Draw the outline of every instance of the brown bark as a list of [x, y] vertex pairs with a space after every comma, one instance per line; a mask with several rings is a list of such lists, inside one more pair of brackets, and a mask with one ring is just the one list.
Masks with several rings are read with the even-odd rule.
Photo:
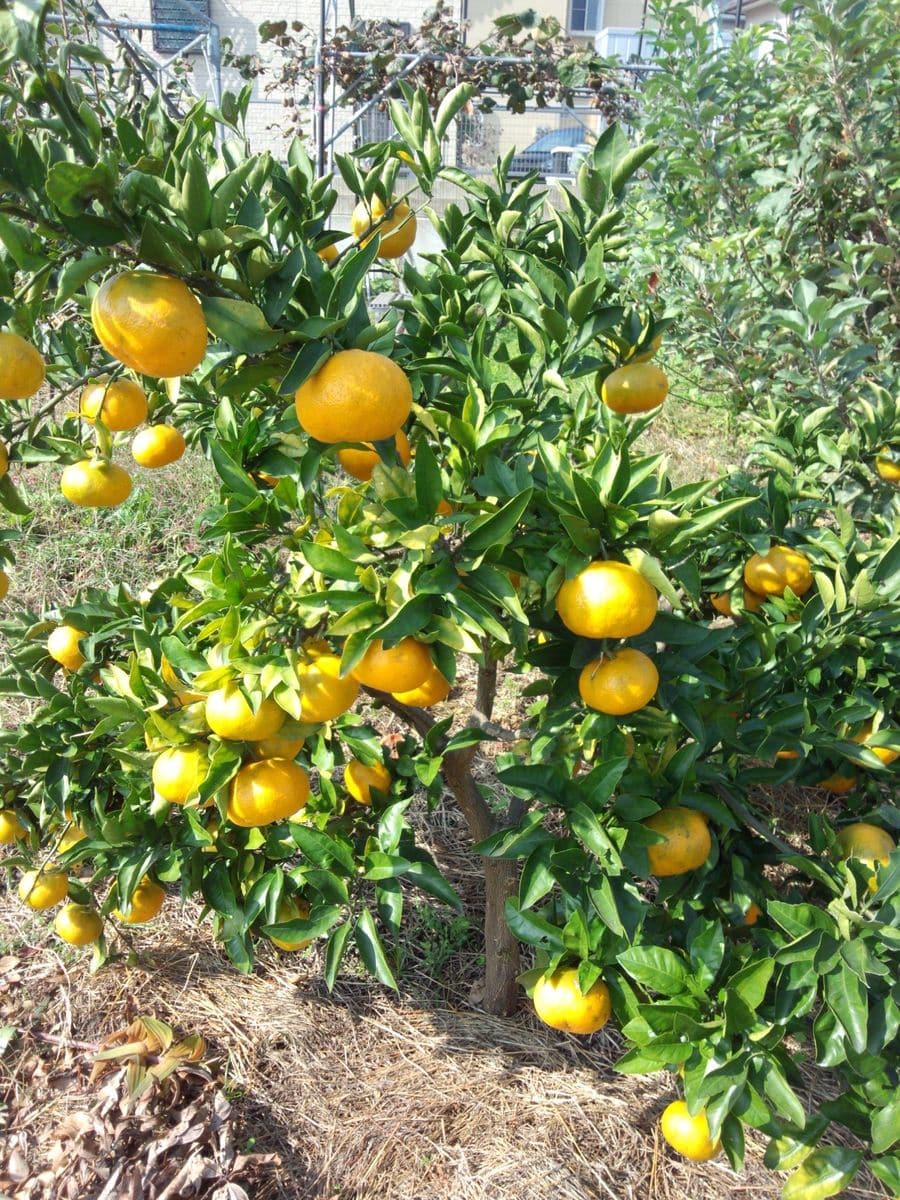
[[[520, 967], [519, 946], [505, 919], [505, 902], [516, 894], [518, 883], [518, 864], [514, 861], [484, 858], [485, 895], [484, 936], [486, 970], [484, 1008], [493, 1015], [508, 1015], [514, 1011], [519, 999], [517, 976]], [[463, 815], [473, 842], [480, 842], [497, 830], [498, 822], [478, 787], [472, 770], [477, 752], [477, 746], [447, 752], [444, 757], [442, 774]], [[497, 664], [490, 662], [486, 651], [486, 665], [479, 670], [475, 711], [470, 718], [470, 724], [480, 727], [490, 722], [497, 686]], [[372, 694], [424, 737], [435, 723], [422, 709], [409, 708], [388, 695], [376, 692]]]

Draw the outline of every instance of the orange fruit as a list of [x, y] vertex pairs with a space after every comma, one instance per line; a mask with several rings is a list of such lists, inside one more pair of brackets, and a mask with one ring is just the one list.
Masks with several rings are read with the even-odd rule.
[[679, 875], [701, 867], [708, 859], [712, 845], [707, 818], [699, 811], [680, 806], [670, 806], [654, 814], [643, 822], [644, 826], [663, 836], [665, 840], [647, 847], [651, 874], [660, 877]]
[[[171, 690], [175, 700], [179, 706], [185, 706], [200, 701], [205, 701], [205, 694], [187, 688], [177, 674], [166, 656], [161, 655], [160, 674], [164, 681]], [[139, 602], [144, 603], [142, 597], [144, 593], [139, 596]], [[148, 590], [148, 600], [153, 592]]]
[[305, 806], [309, 795], [309, 777], [303, 767], [288, 759], [276, 758], [246, 763], [232, 780], [226, 814], [232, 823], [245, 828], [263, 826], [292, 816]]
[[655, 696], [659, 683], [659, 674], [652, 659], [634, 648], [622, 648], [609, 655], [601, 656], [586, 664], [580, 674], [578, 687], [582, 699], [587, 706], [597, 711], [616, 716], [626, 715], [644, 707]]
[[13, 401], [28, 399], [38, 391], [45, 381], [46, 369], [43, 357], [33, 345], [17, 334], [8, 332], [0, 332], [0, 400]]
[[340, 351], [331, 356], [319, 370], [302, 384], [295, 393], [295, 406], [299, 424], [311, 436], [324, 443], [355, 441], [374, 442], [394, 437], [409, 415], [412, 405], [412, 391], [405, 373], [388, 357], [371, 351], [353, 349]]
[[663, 342], [663, 334], [660, 333], [655, 336], [649, 344], [641, 352], [632, 355], [629, 361], [633, 363], [640, 363], [650, 361], [660, 348]]
[[345, 767], [343, 774], [344, 784], [352, 798], [362, 805], [369, 805], [372, 801], [371, 791], [374, 787], [377, 791], [385, 794], [389, 792], [392, 780], [390, 773], [382, 762], [369, 766], [354, 758]]
[[9, 459], [8, 451], [6, 445], [0, 440], [0, 479], [8, 473]]
[[68, 890], [68, 877], [64, 872], [48, 869], [41, 872], [33, 870], [23, 875], [18, 886], [18, 897], [30, 907], [36, 910], [43, 910], [54, 906], [66, 897]]
[[119, 920], [126, 924], [140, 924], [152, 920], [160, 911], [164, 903], [166, 894], [164, 888], [155, 882], [148, 876], [144, 876], [133, 892], [127, 913], [115, 908], [113, 915]]
[[879, 827], [867, 822], [857, 822], [846, 826], [839, 831], [836, 836], [841, 849], [841, 858], [856, 858], [874, 867], [875, 863], [886, 864], [896, 847], [896, 844], [890, 835]]
[[632, 362], [618, 368], [611, 373], [601, 382], [598, 375], [598, 390], [600, 398], [607, 407], [620, 414], [642, 413], [653, 410], [662, 404], [668, 392], [668, 378], [661, 369], [649, 362]]
[[813, 583], [809, 559], [801, 551], [782, 545], [773, 545], [765, 555], [755, 554], [747, 561], [744, 571], [744, 583], [759, 596], [782, 596], [788, 587], [798, 597], [804, 595], [811, 587]]
[[411, 637], [406, 637], [393, 647], [385, 649], [381, 640], [372, 641], [351, 675], [363, 686], [386, 692], [412, 690], [423, 685], [434, 669], [432, 660], [427, 646]]
[[338, 259], [340, 252], [336, 243], [331, 243], [315, 251], [317, 254], [326, 265], [330, 265]]
[[[375, 466], [383, 461], [375, 449], [363, 450], [352, 448], [346, 448], [339, 451], [337, 455], [340, 464], [346, 472], [355, 478], [365, 481], [370, 480]], [[399, 458], [404, 466], [408, 466], [411, 460], [411, 450], [409, 441], [405, 433], [402, 429], [397, 432], [394, 439]]]
[[110, 383], [108, 375], [101, 375], [87, 384], [81, 393], [80, 414], [90, 421], [94, 421], [99, 417], [109, 430], [115, 432], [131, 430], [142, 423], [147, 417], [148, 409], [146, 393], [138, 383], [126, 378], [120, 378]]
[[819, 781], [814, 785], [833, 794], [840, 795], [847, 794], [856, 786], [856, 773], [842, 768], [837, 770], [827, 777]]
[[255, 713], [239, 689], [233, 684], [227, 684], [207, 697], [205, 711], [206, 720], [211, 730], [221, 738], [229, 740], [259, 741], [277, 734], [286, 717], [285, 713], [273, 699], [263, 699]]
[[685, 1157], [694, 1162], [704, 1162], [716, 1156], [721, 1151], [721, 1142], [712, 1140], [705, 1109], [701, 1109], [695, 1116], [691, 1115], [684, 1100], [679, 1100], [669, 1104], [661, 1115], [660, 1126], [663, 1136], [670, 1146]]
[[446, 699], [452, 687], [438, 669], [434, 667], [431, 673], [419, 687], [406, 691], [393, 693], [394, 699], [410, 707], [428, 707], [441, 702]]
[[6, 572], [0, 569], [0, 600], [4, 599], [8, 593], [10, 584], [9, 578]]
[[577, 635], [590, 638], [623, 638], [637, 635], [647, 630], [655, 618], [658, 600], [656, 589], [634, 568], [625, 563], [610, 560], [593, 562], [571, 579], [564, 582], [556, 598], [557, 612], [568, 629]]
[[550, 977], [543, 976], [535, 986], [532, 997], [536, 1014], [547, 1026], [567, 1032], [582, 1035], [589, 1035], [604, 1027], [611, 1013], [611, 998], [606, 984], [599, 980], [583, 995], [578, 985], [578, 968], [560, 968]]
[[453, 514], [454, 510], [446, 498], [442, 498], [435, 509], [436, 515], [449, 516]]
[[252, 750], [255, 759], [274, 758], [283, 758], [291, 760], [295, 759], [304, 746], [305, 742], [304, 738], [292, 738], [282, 734], [278, 734], [270, 738], [263, 739], [254, 743]]
[[[279, 902], [277, 913], [277, 923], [287, 922], [296, 919], [306, 919], [309, 915], [310, 907], [307, 901], [302, 898], [284, 897]], [[291, 952], [301, 951], [311, 943], [312, 939], [308, 938], [297, 941], [291, 941], [287, 938], [282, 938], [270, 936], [270, 941], [282, 951]]]
[[881, 479], [892, 484], [900, 483], [900, 461], [896, 456], [896, 452], [886, 445], [881, 450], [876, 458], [876, 470]]
[[186, 447], [185, 439], [177, 428], [163, 424], [157, 424], [140, 431], [134, 438], [131, 445], [132, 456], [139, 465], [149, 469], [157, 469], [169, 465], [182, 457]]
[[86, 636], [85, 632], [70, 625], [64, 624], [59, 626], [50, 633], [47, 642], [47, 650], [51, 658], [68, 670], [76, 671], [84, 664], [86, 660], [80, 649], [80, 640]]
[[[416, 216], [404, 200], [397, 201], [387, 208], [377, 196], [367, 203], [361, 200], [354, 209], [350, 221], [353, 237], [362, 246], [366, 245], [376, 233], [381, 238], [377, 258], [392, 259], [400, 257], [407, 252], [415, 241], [417, 226]], [[390, 214], [384, 220], [386, 211]], [[377, 226], [373, 233], [368, 232]]]
[[204, 742], [189, 745], [172, 747], [159, 754], [154, 762], [151, 775], [156, 794], [170, 803], [183, 805], [196, 792], [207, 776], [209, 768], [208, 747]]
[[300, 720], [305, 723], [318, 724], [334, 720], [352, 707], [359, 695], [360, 685], [352, 675], [342, 677], [340, 673], [341, 659], [327, 648], [323, 650], [306, 646], [307, 658], [299, 662], [295, 669], [300, 689]]
[[754, 926], [762, 915], [763, 917], [763, 911], [757, 903], [751, 902], [744, 915], [743, 922], [744, 926]]
[[67, 500], [78, 506], [97, 508], [111, 508], [119, 505], [128, 497], [132, 489], [132, 481], [130, 475], [118, 465], [94, 459], [85, 459], [65, 467], [60, 478], [60, 490]]
[[96, 942], [102, 934], [103, 924], [102, 918], [97, 910], [87, 905], [68, 903], [57, 913], [54, 923], [54, 931], [61, 940], [73, 946], [85, 946]]
[[92, 304], [91, 317], [95, 333], [102, 346], [111, 356], [137, 372], [148, 376], [168, 378], [186, 375], [195, 369], [206, 355], [207, 326], [201, 305], [184, 282], [171, 276], [145, 271], [128, 271], [108, 278], [97, 291]]
[[777, 751], [775, 755], [776, 759], [791, 760], [797, 760], [800, 756], [799, 751], [792, 749], [782, 749]]
[[[866, 745], [880, 760], [885, 765], [890, 765], [900, 757], [900, 750], [895, 750], [890, 747], [882, 746], [868, 746], [868, 739], [872, 736], [874, 723], [870, 720], [864, 724], [858, 732], [851, 739], [858, 744]], [[859, 765], [864, 765], [858, 760], [852, 760]], [[896, 739], [900, 745], [900, 732]]]
[[[736, 615], [732, 607], [730, 593], [721, 593], [711, 596], [711, 605], [722, 615], [732, 618]], [[751, 590], [744, 584], [743, 589], [743, 599], [744, 609], [751, 612], [756, 612], [763, 606], [764, 598]]]
[[86, 839], [88, 835], [80, 825], [72, 825], [62, 836], [57, 847], [57, 852], [61, 855], [65, 853], [81, 841]]
[[27, 837], [27, 830], [13, 809], [3, 808], [0, 812], [0, 845], [10, 845]]

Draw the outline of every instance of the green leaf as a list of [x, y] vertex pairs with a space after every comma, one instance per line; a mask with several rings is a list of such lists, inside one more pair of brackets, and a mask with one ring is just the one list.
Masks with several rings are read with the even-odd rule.
[[364, 908], [359, 917], [354, 931], [356, 943], [363, 961], [368, 971], [383, 984], [397, 991], [397, 984], [389, 964], [371, 912], [368, 908]]
[[765, 996], [767, 988], [775, 967], [774, 959], [767, 957], [750, 963], [730, 978], [726, 986], [726, 993], [736, 995], [753, 1011], [759, 1008]]
[[201, 879], [201, 891], [207, 904], [216, 911], [227, 917], [238, 919], [244, 915], [236, 898], [234, 888], [229, 873], [227, 864], [223, 861], [216, 861], [211, 868]]
[[858, 1053], [863, 1053], [867, 1047], [868, 1003], [866, 987], [846, 963], [842, 961], [837, 969], [830, 972], [825, 978], [824, 992], [826, 1004], [845, 1031], [852, 1047]]
[[340, 551], [314, 542], [305, 542], [300, 547], [300, 552], [313, 569], [329, 578], [335, 578], [350, 582], [356, 582], [358, 569], [355, 563], [349, 561]]
[[429, 442], [423, 439], [417, 444], [414, 474], [416, 500], [419, 508], [429, 513], [434, 513], [443, 496], [443, 485], [439, 465]]
[[460, 551], [461, 559], [474, 565], [488, 550], [505, 543], [510, 533], [521, 519], [531, 499], [532, 488], [523, 491], [504, 505], [495, 513], [486, 518], [481, 518], [469, 526]]
[[801, 1127], [806, 1123], [806, 1113], [802, 1104], [789, 1084], [785, 1076], [773, 1058], [766, 1058], [759, 1063], [759, 1070], [763, 1078], [763, 1091], [775, 1107], [776, 1111], [794, 1125]]
[[861, 1152], [844, 1147], [826, 1146], [816, 1149], [786, 1181], [781, 1194], [783, 1200], [823, 1200], [841, 1193], [853, 1181], [862, 1160]]
[[900, 1096], [896, 1096], [892, 1101], [874, 1113], [871, 1124], [872, 1136], [872, 1151], [877, 1154], [885, 1152], [900, 1140]]
[[559, 952], [565, 951], [566, 947], [561, 930], [533, 912], [522, 911], [512, 899], [507, 899], [505, 907], [506, 921], [516, 937], [528, 944]]
[[324, 979], [329, 992], [333, 990], [349, 936], [352, 929], [351, 923], [347, 921], [333, 929], [327, 941], [325, 952]]
[[201, 296], [201, 302], [210, 331], [216, 339], [223, 341], [236, 352], [248, 354], [262, 354], [275, 348], [290, 335], [271, 329], [260, 307], [248, 302], [217, 297]]
[[635, 946], [626, 950], [618, 956], [618, 964], [638, 983], [662, 995], [671, 996], [679, 995], [687, 990], [689, 974], [683, 960], [673, 951], [664, 947], [652, 946]]

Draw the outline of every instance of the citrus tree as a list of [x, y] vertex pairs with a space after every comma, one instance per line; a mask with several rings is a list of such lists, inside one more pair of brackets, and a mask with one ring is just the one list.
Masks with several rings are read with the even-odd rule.
[[[613, 1017], [627, 1045], [619, 1069], [681, 1074], [662, 1132], [687, 1157], [742, 1159], [746, 1125], [769, 1134], [771, 1165], [792, 1171], [785, 1196], [835, 1195], [866, 1162], [890, 1187], [898, 1186], [896, 1064], [900, 813], [886, 798], [900, 746], [894, 705], [900, 556], [893, 516], [863, 524], [786, 473], [757, 471], [676, 486], [639, 439], [667, 397], [668, 379], [655, 360], [670, 320], [623, 304], [633, 266], [621, 200], [654, 144], [633, 147], [614, 125], [553, 206], [538, 179], [509, 180], [507, 157], [486, 182], [441, 164], [440, 142], [470, 91], [462, 84], [434, 111], [409, 88], [390, 108], [399, 138], [340, 159], [341, 176], [360, 199], [348, 232], [329, 226], [337, 194], [296, 141], [282, 161], [246, 150], [237, 101], [218, 114], [200, 104], [175, 119], [157, 95], [140, 97], [91, 44], [58, 43], [53, 5], [19, 5], [0, 20], [7, 78], [0, 135], [0, 414], [16, 484], [4, 475], [0, 497], [16, 521], [2, 548], [9, 570], [2, 690], [26, 715], [0, 739], [6, 860], [25, 905], [55, 914], [57, 936], [107, 957], [176, 896], [198, 896], [233, 964], [248, 971], [261, 941], [289, 953], [321, 939], [324, 977], [332, 987], [348, 953], [391, 987], [408, 902], [416, 891], [452, 908], [461, 902], [420, 836], [446, 788], [460, 809], [484, 867], [485, 1007], [510, 1013], [525, 984], [548, 1025], [587, 1036]], [[204, 548], [139, 596], [100, 580], [51, 613], [16, 606], [15, 558], [28, 553], [28, 468], [55, 462], [66, 501], [103, 510], [128, 503], [135, 467], [162, 470], [188, 442], [208, 456], [220, 481], [218, 503], [203, 517]], [[377, 322], [361, 298], [368, 272], [400, 272], [404, 296]], [[808, 1112], [798, 1090], [798, 1052], [837, 1079], [829, 1101]], [[426, 212], [441, 239], [438, 253], [403, 261]], [[786, 782], [817, 787], [807, 814], [780, 803]], [[437, 214], [426, 203], [437, 178], [457, 186], [459, 199]], [[493, 719], [499, 687], [516, 702], [509, 728]], [[400, 164], [414, 168], [416, 196], [396, 191]], [[407, 730], [385, 736], [384, 712]]]

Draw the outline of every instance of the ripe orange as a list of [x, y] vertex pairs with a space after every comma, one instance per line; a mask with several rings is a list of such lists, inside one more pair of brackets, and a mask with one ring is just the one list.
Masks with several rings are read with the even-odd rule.
[[[890, 765], [900, 757], [900, 750], [896, 750], [886, 746], [868, 746], [868, 739], [872, 736], [874, 723], [870, 720], [864, 724], [858, 732], [851, 739], [858, 744], [866, 745], [880, 760], [885, 765]], [[896, 737], [897, 744], [900, 745], [900, 732]], [[858, 760], [852, 760], [859, 765], [864, 765]]]
[[302, 384], [295, 393], [295, 406], [299, 424], [311, 436], [324, 443], [355, 441], [375, 442], [395, 436], [408, 417], [412, 406], [412, 391], [405, 373], [388, 357], [371, 351], [353, 349], [340, 351], [331, 356], [319, 370]]
[[246, 763], [232, 780], [226, 815], [232, 823], [245, 828], [263, 826], [292, 816], [305, 806], [309, 793], [309, 778], [307, 772], [298, 764], [288, 759], [276, 758]]
[[[711, 605], [722, 615], [732, 618], [736, 615], [732, 607], [730, 593], [721, 593], [711, 596]], [[757, 612], [762, 606], [765, 598], [750, 590], [745, 584], [743, 588], [743, 599], [744, 609], [751, 612]]]
[[407, 691], [420, 687], [429, 678], [434, 668], [427, 645], [411, 637], [405, 637], [394, 647], [385, 649], [381, 640], [371, 642], [363, 657], [352, 672], [355, 679], [364, 686], [378, 690], [389, 692], [396, 690]]
[[68, 890], [68, 877], [64, 872], [47, 869], [39, 873], [36, 869], [23, 874], [18, 886], [18, 897], [30, 907], [36, 910], [43, 910], [54, 906], [66, 897]]
[[[408, 251], [415, 241], [417, 226], [416, 216], [405, 201], [400, 200], [387, 208], [379, 198], [375, 197], [367, 203], [361, 200], [353, 210], [350, 223], [353, 236], [363, 247], [377, 233], [381, 239], [377, 257], [384, 259], [399, 258]], [[373, 226], [377, 226], [373, 233], [369, 234]], [[387, 211], [391, 214], [382, 221]]]
[[[346, 448], [339, 451], [337, 456], [340, 464], [346, 472], [355, 478], [365, 481], [370, 480], [375, 466], [383, 461], [375, 449], [363, 450], [352, 448]], [[411, 450], [409, 441], [405, 433], [402, 429], [397, 432], [394, 440], [399, 458], [404, 466], [408, 466], [411, 460]]]
[[701, 1109], [695, 1116], [691, 1115], [684, 1100], [678, 1100], [669, 1104], [661, 1116], [660, 1126], [663, 1136], [670, 1146], [685, 1157], [694, 1162], [704, 1162], [716, 1156], [722, 1147], [720, 1141], [712, 1141], [705, 1109]]
[[856, 786], [856, 772], [849, 771], [845, 768], [839, 768], [829, 776], [819, 781], [814, 785], [836, 795], [843, 795], [848, 793]]
[[195, 793], [206, 777], [209, 769], [208, 747], [204, 742], [189, 745], [172, 747], [159, 754], [152, 767], [152, 780], [155, 791], [161, 798], [171, 803], [183, 805]]
[[227, 740], [259, 741], [276, 735], [284, 721], [286, 714], [273, 699], [264, 699], [254, 713], [241, 691], [233, 684], [227, 684], [207, 697], [205, 708], [206, 721], [212, 731], [220, 737]]
[[54, 930], [61, 940], [73, 946], [85, 946], [96, 942], [102, 934], [103, 924], [102, 918], [97, 910], [88, 905], [69, 903], [57, 913], [54, 923]]
[[567, 1032], [588, 1036], [604, 1027], [611, 1013], [611, 998], [606, 984], [599, 980], [592, 985], [587, 994], [583, 994], [578, 985], [578, 968], [560, 968], [550, 977], [543, 976], [535, 986], [532, 998], [536, 1014], [547, 1026]]
[[108, 508], [118, 506], [128, 497], [132, 489], [132, 481], [130, 475], [118, 465], [94, 459], [85, 459], [65, 467], [60, 480], [60, 490], [67, 500], [81, 507]]
[[132, 456], [139, 465], [149, 469], [157, 469], [169, 465], [182, 457], [186, 447], [185, 439], [177, 428], [163, 424], [157, 424], [140, 431], [133, 439], [131, 447]]
[[763, 911], [756, 902], [751, 902], [744, 915], [743, 924], [746, 926], [754, 926], [762, 915], [763, 917]]
[[799, 751], [792, 749], [782, 749], [777, 751], [775, 755], [776, 759], [791, 760], [797, 760], [800, 756]]
[[656, 693], [659, 683], [659, 674], [652, 659], [640, 651], [630, 648], [622, 648], [609, 655], [599, 657], [586, 664], [580, 674], [578, 687], [582, 699], [589, 708], [611, 715], [620, 716], [634, 712], [646, 705]]
[[304, 746], [305, 742], [303, 738], [292, 738], [283, 734], [278, 734], [272, 737], [257, 741], [252, 748], [253, 757], [257, 759], [274, 758], [283, 758], [291, 760], [295, 759]]
[[579, 636], [594, 638], [623, 638], [637, 635], [648, 629], [656, 615], [658, 599], [656, 590], [635, 568], [625, 563], [610, 560], [593, 562], [574, 577], [564, 582], [556, 598], [557, 612], [568, 629]]
[[141, 424], [147, 417], [148, 409], [146, 393], [138, 383], [126, 378], [121, 378], [109, 383], [108, 375], [101, 375], [87, 384], [81, 393], [80, 412], [88, 421], [94, 421], [99, 417], [110, 431], [116, 432], [130, 430]]
[[148, 876], [144, 876], [133, 892], [127, 912], [115, 908], [113, 915], [119, 920], [126, 924], [140, 924], [152, 920], [160, 911], [164, 903], [166, 894], [164, 888], [155, 882]]
[[664, 372], [655, 365], [645, 362], [632, 362], [616, 369], [599, 383], [598, 390], [601, 400], [612, 410], [620, 414], [642, 413], [653, 410], [663, 403], [668, 392], [668, 379]]
[[50, 633], [47, 642], [47, 650], [51, 658], [68, 670], [76, 671], [87, 661], [80, 649], [80, 640], [86, 636], [86, 632], [64, 623]]
[[746, 564], [744, 571], [744, 582], [752, 591], [761, 596], [783, 596], [787, 587], [798, 597], [804, 595], [813, 585], [809, 559], [801, 551], [782, 545], [773, 545], [765, 555], [753, 554]]
[[6, 572], [0, 569], [0, 600], [4, 599], [8, 593], [10, 584], [9, 578]]
[[0, 400], [13, 401], [28, 399], [38, 391], [43, 384], [46, 376], [45, 362], [38, 350], [29, 342], [17, 334], [8, 331], [0, 333]]
[[419, 687], [406, 691], [393, 693], [394, 698], [405, 705], [412, 707], [428, 707], [441, 702], [447, 698], [452, 686], [435, 666], [431, 673]]
[[306, 645], [307, 658], [296, 665], [296, 673], [300, 689], [300, 720], [305, 723], [318, 724], [333, 720], [351, 708], [359, 695], [360, 685], [351, 674], [342, 678], [340, 673], [341, 659], [327, 649], [319, 649]]
[[663, 836], [665, 840], [648, 846], [647, 851], [650, 864], [650, 873], [658, 877], [667, 877], [682, 874], [701, 867], [709, 856], [712, 844], [706, 816], [699, 811], [680, 806], [670, 806], [654, 814], [643, 822], [644, 826]]
[[315, 252], [326, 265], [330, 265], [338, 259], [340, 252], [336, 243], [330, 243]]
[[207, 342], [207, 327], [201, 305], [185, 283], [176, 278], [147, 271], [130, 271], [109, 277], [98, 290], [92, 303], [91, 316], [94, 330], [101, 344], [111, 356], [141, 374], [167, 378], [182, 376], [194, 370], [204, 358]]
[[352, 798], [361, 804], [368, 805], [372, 803], [371, 789], [385, 794], [389, 792], [392, 780], [390, 773], [384, 764], [380, 763], [369, 766], [354, 758], [345, 767], [343, 774], [344, 784]]
[[[296, 919], [305, 919], [309, 916], [310, 906], [304, 898], [283, 897], [279, 903], [277, 911], [277, 923], [287, 922]], [[272, 936], [269, 940], [282, 951], [295, 952], [303, 950], [311, 943], [312, 939], [308, 938], [297, 941], [290, 941], [287, 937], [283, 938]]]
[[442, 498], [435, 509], [436, 515], [449, 516], [453, 514], [454, 510], [446, 498]]
[[9, 845], [23, 839], [27, 836], [27, 830], [13, 809], [3, 808], [0, 812], [0, 845]]
[[[200, 701], [205, 701], [205, 694], [187, 688], [177, 674], [166, 656], [161, 655], [160, 674], [166, 684], [171, 690], [178, 706], [185, 706]], [[152, 590], [145, 589], [148, 595], [148, 601], [152, 594]], [[144, 603], [143, 591], [139, 597], [139, 602]]]
[[886, 864], [897, 845], [889, 834], [878, 826], [864, 822], [857, 822], [846, 826], [839, 831], [836, 836], [841, 849], [841, 858], [856, 858], [874, 867], [875, 863]]
[[881, 479], [892, 484], [900, 483], [900, 458], [897, 453], [888, 446], [883, 446], [876, 458], [876, 470]]
[[61, 855], [65, 853], [80, 842], [86, 839], [88, 835], [80, 825], [72, 825], [66, 831], [61, 838], [57, 847], [57, 852]]
[[8, 473], [9, 459], [8, 451], [6, 445], [0, 440], [0, 479]]

